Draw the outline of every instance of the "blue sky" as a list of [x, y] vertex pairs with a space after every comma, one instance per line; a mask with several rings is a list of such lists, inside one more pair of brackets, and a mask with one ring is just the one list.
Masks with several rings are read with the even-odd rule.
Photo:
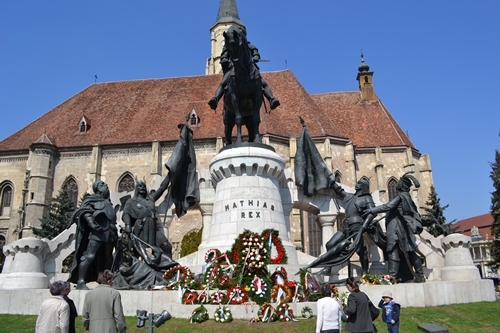
[[[374, 72], [374, 86], [377, 94], [421, 153], [430, 154], [435, 186], [442, 203], [451, 205], [445, 212], [448, 221], [480, 215], [489, 212], [491, 186], [489, 162], [494, 160], [495, 149], [500, 149], [500, 111], [498, 106], [500, 70], [500, 1], [487, 0], [475, 1], [423, 1], [238, 0], [239, 17], [247, 27], [249, 40], [258, 47], [262, 57], [272, 61], [260, 65], [262, 71], [291, 70], [309, 93], [358, 90], [356, 76], [362, 48], [367, 63]], [[0, 1], [0, 139], [4, 139], [93, 83], [96, 73], [100, 82], [198, 75], [204, 75], [205, 63], [210, 54], [210, 26], [215, 23], [219, 0], [147, 1], [114, 0], [58, 1], [18, 1]]]

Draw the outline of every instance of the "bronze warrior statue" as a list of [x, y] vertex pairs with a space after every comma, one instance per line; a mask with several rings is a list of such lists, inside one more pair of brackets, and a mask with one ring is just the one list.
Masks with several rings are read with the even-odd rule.
[[[415, 234], [419, 234], [422, 230], [422, 224], [421, 217], [414, 202], [411, 197], [409, 191], [413, 183], [418, 188], [420, 185], [417, 179], [411, 175], [406, 174], [401, 177], [396, 186], [396, 188], [399, 192], [392, 200], [385, 204], [372, 208], [365, 209], [364, 216], [387, 212], [386, 219], [386, 235], [387, 239], [386, 252], [388, 259], [388, 273], [394, 277], [396, 277], [400, 270], [400, 265], [401, 256], [402, 254], [408, 266], [412, 272], [414, 282], [425, 282], [425, 277], [423, 271], [421, 260], [416, 252], [417, 248]], [[413, 267], [414, 271], [410, 268]]]
[[[373, 215], [368, 216], [366, 219], [362, 217], [363, 212], [367, 209], [375, 207], [374, 202], [369, 190], [369, 181], [362, 179], [357, 182], [355, 189], [355, 194], [347, 193], [343, 188], [333, 181], [330, 187], [343, 199], [345, 207], [345, 217], [340, 228], [326, 244], [327, 252], [305, 268], [320, 267], [330, 267], [339, 263], [341, 258], [347, 256], [343, 251], [351, 245], [351, 240], [358, 236], [358, 232], [364, 233], [363, 226], [369, 224], [373, 219]], [[353, 244], [355, 250], [359, 257], [363, 274], [368, 273], [368, 261], [367, 250], [361, 236], [359, 244]]]
[[116, 215], [112, 205], [109, 199], [109, 190], [107, 184], [98, 179], [92, 186], [94, 194], [86, 197], [82, 202], [80, 208], [73, 213], [72, 220], [77, 223], [76, 241], [75, 256], [70, 274], [69, 281], [77, 284], [76, 289], [87, 290], [86, 282], [95, 281], [99, 272], [112, 267], [112, 256], [114, 245], [118, 238], [116, 224]]
[[155, 203], [163, 194], [168, 188], [170, 181], [169, 173], [166, 175], [160, 186], [156, 191], [147, 192], [147, 187], [144, 181], [136, 180], [136, 186], [134, 196], [126, 201], [123, 212], [122, 219], [125, 224], [125, 233], [132, 233], [143, 242], [153, 246], [158, 246], [171, 258], [171, 252], [172, 246], [164, 235], [158, 231], [156, 214]]

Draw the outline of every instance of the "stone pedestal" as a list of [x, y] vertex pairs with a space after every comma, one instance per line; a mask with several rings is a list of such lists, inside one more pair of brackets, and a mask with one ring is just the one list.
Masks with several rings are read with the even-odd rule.
[[445, 261], [444, 266], [441, 272], [441, 281], [467, 281], [480, 280], [481, 278], [478, 270], [474, 265], [469, 249], [471, 241], [471, 237], [460, 234], [450, 234], [441, 240], [442, 245], [445, 250]]
[[286, 185], [284, 174], [284, 160], [274, 152], [272, 147], [262, 144], [247, 143], [229, 146], [223, 149], [210, 163], [210, 172], [213, 183], [216, 187], [211, 223], [203, 228], [202, 243], [199, 247], [198, 256], [198, 264], [202, 265], [204, 261], [204, 255], [210, 248], [216, 248], [223, 252], [230, 249], [238, 235], [246, 229], [260, 234], [264, 229], [274, 229], [279, 231], [279, 236], [287, 252], [289, 264], [298, 264], [295, 246], [290, 242], [290, 227], [286, 222], [281, 194], [281, 187]]
[[0, 289], [8, 290], [13, 289], [40, 289], [47, 288], [49, 284], [49, 280], [43, 269], [44, 257], [49, 250], [47, 243], [40, 239], [28, 237], [14, 242], [4, 247], [4, 251], [8, 259], [14, 257], [9, 267], [9, 272], [4, 277]]

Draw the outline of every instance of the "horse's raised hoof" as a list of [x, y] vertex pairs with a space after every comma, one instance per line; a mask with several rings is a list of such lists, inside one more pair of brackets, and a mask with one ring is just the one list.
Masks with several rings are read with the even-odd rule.
[[218, 103], [217, 99], [214, 96], [208, 103], [211, 108], [211, 109], [216, 110]]
[[280, 104], [279, 100], [275, 98], [273, 98], [270, 100], [270, 104], [271, 110], [272, 110], [278, 107]]

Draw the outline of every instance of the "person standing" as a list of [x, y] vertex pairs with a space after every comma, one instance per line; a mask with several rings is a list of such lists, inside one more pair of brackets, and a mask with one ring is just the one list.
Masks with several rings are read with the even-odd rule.
[[387, 323], [388, 333], [399, 333], [399, 329], [400, 305], [393, 300], [392, 293], [389, 291], [385, 291], [378, 305], [378, 307], [382, 309], [382, 318], [385, 323]]
[[343, 313], [340, 307], [338, 300], [331, 297], [331, 290], [328, 284], [321, 286], [321, 293], [323, 297], [317, 301], [317, 317], [316, 328], [315, 333], [341, 333], [342, 323], [342, 317]]
[[126, 332], [126, 325], [121, 300], [121, 296], [119, 292], [111, 287], [112, 284], [113, 274], [109, 269], [99, 273], [97, 281], [99, 284], [96, 288], [88, 292], [85, 297], [82, 314], [83, 327], [91, 333], [122, 333]]
[[54, 282], [50, 285], [49, 290], [52, 296], [43, 302], [37, 319], [35, 333], [68, 333], [69, 321], [69, 312], [70, 314], [69, 306], [63, 298], [62, 293], [64, 289], [64, 282], [59, 280]]
[[350, 293], [348, 299], [348, 306], [343, 310], [348, 317], [346, 327], [346, 331], [353, 333], [371, 333], [375, 331], [375, 328], [372, 322], [372, 319], [369, 308], [369, 299], [367, 295], [359, 290], [359, 286], [353, 277], [349, 277], [346, 281], [346, 287]]
[[74, 333], [76, 332], [75, 327], [75, 320], [78, 315], [76, 307], [73, 300], [70, 298], [68, 296], [71, 290], [71, 284], [65, 280], [64, 284], [64, 288], [61, 294], [64, 299], [68, 304], [70, 313], [69, 314], [69, 328], [68, 332], [70, 333]]

